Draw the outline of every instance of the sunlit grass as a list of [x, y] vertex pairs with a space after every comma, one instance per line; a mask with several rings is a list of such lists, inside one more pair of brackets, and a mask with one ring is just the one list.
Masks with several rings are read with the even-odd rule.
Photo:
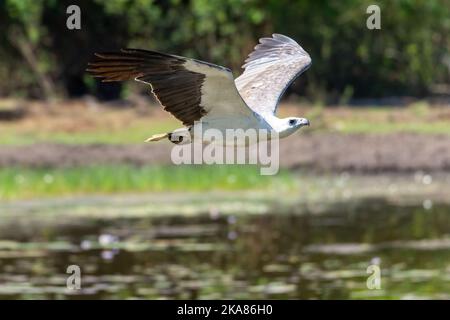
[[[44, 113], [30, 116], [18, 121], [4, 122], [0, 123], [0, 145], [25, 145], [37, 143], [91, 144], [99, 143], [106, 144], [139, 144], [155, 133], [167, 132], [180, 127], [179, 121], [163, 111], [159, 112], [141, 114], [133, 109], [125, 109], [101, 108], [97, 111], [86, 108], [66, 107], [56, 115]], [[300, 105], [294, 105], [279, 109], [279, 117], [296, 116], [304, 116], [311, 120], [312, 126], [306, 130], [312, 132], [330, 132], [380, 134], [403, 132], [426, 134], [450, 134], [450, 112], [444, 108], [432, 108], [423, 103], [417, 103], [408, 108], [379, 107], [349, 108], [351, 107], [325, 108], [320, 106], [300, 108]]]
[[147, 192], [180, 191], [232, 190], [273, 189], [288, 190], [294, 188], [295, 181], [286, 171], [281, 171], [275, 176], [261, 176], [257, 166], [242, 166], [232, 165], [210, 166], [158, 166], [136, 167], [128, 165], [110, 165], [108, 166], [96, 166], [52, 169], [6, 168], [0, 169], [0, 199], [4, 200], [79, 194], [106, 194], [122, 192]]
[[324, 131], [339, 132], [351, 134], [355, 133], [372, 134], [408, 133], [429, 134], [450, 134], [450, 122], [449, 113], [444, 109], [432, 108], [426, 103], [419, 102], [414, 104], [407, 108], [388, 107], [340, 108], [325, 110], [327, 109], [318, 107], [313, 108], [305, 115], [311, 119], [312, 124], [311, 129], [318, 131]]
[[50, 130], [35, 128], [29, 129], [20, 127], [20, 125], [2, 125], [0, 128], [0, 144], [5, 145], [24, 145], [38, 143], [52, 143], [75, 144], [93, 144], [97, 143], [108, 144], [128, 144], [143, 143], [147, 138], [156, 133], [167, 132], [181, 126], [176, 121], [169, 119], [168, 120], [150, 121], [140, 120], [117, 128], [111, 127], [100, 127], [89, 130], [79, 130], [71, 132], [66, 130]]
[[420, 122], [422, 123], [398, 123], [388, 122], [384, 123], [376, 122], [378, 123], [351, 121], [337, 121], [334, 126], [334, 130], [344, 133], [366, 133], [381, 134], [405, 132], [411, 133], [430, 134], [450, 134], [450, 122], [438, 121], [430, 123]]

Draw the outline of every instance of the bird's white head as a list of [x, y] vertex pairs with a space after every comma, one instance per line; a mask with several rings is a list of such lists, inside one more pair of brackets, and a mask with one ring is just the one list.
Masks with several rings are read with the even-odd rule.
[[290, 135], [295, 132], [299, 129], [305, 126], [310, 126], [310, 122], [308, 119], [304, 118], [293, 117], [289, 117], [287, 118], [281, 119], [280, 123], [279, 132], [280, 137], [285, 137]]

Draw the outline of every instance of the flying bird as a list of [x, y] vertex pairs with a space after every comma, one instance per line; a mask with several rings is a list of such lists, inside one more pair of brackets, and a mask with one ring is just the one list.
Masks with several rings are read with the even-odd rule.
[[243, 73], [235, 80], [230, 69], [206, 62], [175, 55], [139, 49], [123, 49], [117, 52], [95, 53], [96, 59], [88, 65], [87, 72], [105, 82], [120, 81], [133, 79], [150, 85], [153, 94], [164, 108], [183, 123], [184, 127], [171, 132], [154, 135], [145, 141], [158, 141], [167, 138], [175, 144], [192, 142], [194, 127], [201, 124], [203, 130], [213, 128], [224, 132], [228, 129], [263, 129], [277, 133], [280, 138], [288, 136], [304, 126], [310, 126], [309, 120], [295, 117], [281, 118], [276, 117], [277, 106], [281, 97], [290, 84], [311, 65], [311, 57], [295, 40], [280, 34], [273, 34], [271, 38], [262, 38], [245, 61]]

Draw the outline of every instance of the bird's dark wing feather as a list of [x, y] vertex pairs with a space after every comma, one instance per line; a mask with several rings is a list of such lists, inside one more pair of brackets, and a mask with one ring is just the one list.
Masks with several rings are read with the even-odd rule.
[[[241, 104], [240, 108], [244, 110], [243, 106], [249, 110], [245, 105], [239, 95], [235, 86], [231, 72], [225, 68], [197, 60], [151, 51], [136, 49], [123, 49], [119, 52], [96, 53], [96, 58], [88, 67], [87, 72], [96, 77], [103, 78], [104, 82], [115, 81], [121, 81], [134, 79], [151, 85], [153, 93], [167, 111], [188, 126], [199, 120], [214, 109], [214, 113], [236, 112], [238, 110], [228, 110], [223, 106]], [[221, 106], [219, 101], [228, 100], [229, 104]], [[221, 97], [220, 93], [227, 93], [227, 97]]]

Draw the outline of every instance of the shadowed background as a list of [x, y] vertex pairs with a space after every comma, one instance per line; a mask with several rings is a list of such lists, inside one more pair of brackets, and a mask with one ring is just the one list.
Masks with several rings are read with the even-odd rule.
[[[41, 98], [51, 94], [75, 97], [90, 93], [106, 98], [117, 98], [121, 94], [117, 87], [105, 86], [99, 87], [83, 72], [93, 52], [128, 47], [146, 48], [194, 57], [232, 68], [238, 75], [244, 58], [252, 49], [258, 38], [276, 32], [285, 34], [297, 40], [312, 55], [314, 65], [290, 91], [326, 102], [346, 102], [351, 98], [369, 98], [405, 95], [418, 97], [441, 92], [440, 85], [449, 84], [449, 3], [445, 0], [419, 1], [381, 1], [376, 3], [381, 9], [382, 29], [370, 31], [365, 27], [368, 16], [365, 9], [373, 2], [360, 0], [332, 2], [322, 1], [243, 1], [234, 0], [214, 1], [199, 0], [185, 1], [178, 0], [158, 1], [149, 0], [135, 1], [78, 1], [82, 14], [81, 30], [70, 31], [66, 27], [66, 9], [73, 1], [59, 1], [47, 0], [37, 1], [5, 0], [0, 5], [0, 25], [2, 29], [0, 56], [2, 60], [0, 94]], [[36, 80], [46, 78], [49, 88], [44, 91]]]

